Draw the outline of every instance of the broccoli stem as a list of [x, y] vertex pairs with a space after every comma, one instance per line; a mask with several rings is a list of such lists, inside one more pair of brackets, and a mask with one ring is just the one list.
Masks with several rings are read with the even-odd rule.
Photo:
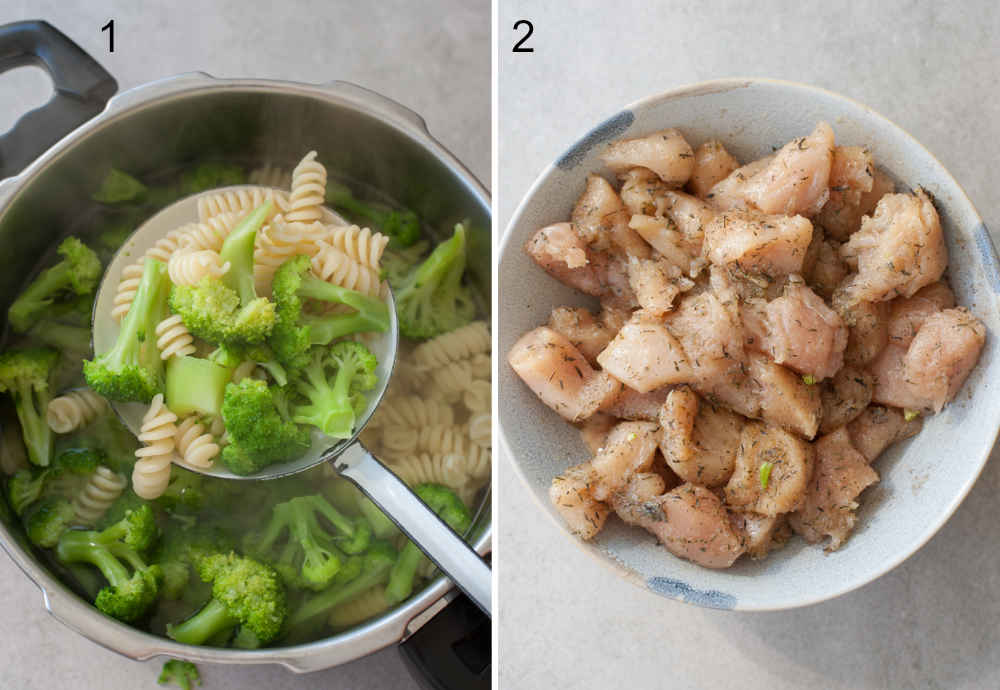
[[299, 297], [333, 303], [345, 304], [355, 309], [356, 313], [327, 316], [306, 316], [302, 318], [303, 325], [309, 325], [312, 344], [328, 344], [336, 338], [358, 332], [374, 331], [383, 332], [388, 331], [390, 320], [388, 306], [380, 299], [335, 285], [311, 275], [304, 275], [296, 292]]
[[222, 279], [224, 284], [237, 292], [240, 298], [241, 306], [245, 306], [257, 298], [253, 269], [254, 263], [253, 256], [256, 235], [271, 212], [273, 205], [271, 201], [267, 201], [252, 212], [235, 228], [225, 240], [219, 253], [221, 263], [230, 262], [231, 266]]
[[420, 550], [412, 541], [408, 541], [400, 552], [399, 556], [391, 569], [385, 592], [387, 600], [393, 604], [398, 603], [408, 598], [412, 592], [417, 568], [422, 560], [423, 554]]
[[125, 585], [131, 577], [127, 569], [115, 555], [103, 544], [98, 540], [98, 533], [91, 531], [71, 531], [62, 535], [57, 545], [57, 556], [60, 561], [65, 563], [78, 562], [88, 563], [98, 568], [111, 586], [115, 588]]
[[22, 428], [22, 435], [30, 462], [35, 465], [44, 467], [49, 466], [53, 451], [53, 434], [46, 420], [47, 404], [47, 394], [44, 399], [36, 395], [35, 387], [28, 383], [21, 383], [16, 389], [12, 391], [17, 415]]
[[91, 328], [70, 325], [47, 319], [39, 320], [27, 333], [36, 340], [52, 347], [71, 352], [80, 353], [86, 353], [90, 351], [91, 345]]
[[238, 619], [231, 615], [226, 606], [213, 597], [200, 611], [181, 623], [174, 625], [168, 625], [168, 635], [174, 640], [185, 644], [200, 645], [217, 634], [233, 628], [238, 623]]
[[390, 563], [386, 562], [361, 573], [358, 577], [343, 585], [331, 587], [305, 602], [289, 619], [289, 627], [301, 625], [326, 612], [332, 608], [355, 598], [369, 588], [382, 583], [388, 579]]
[[293, 418], [296, 422], [313, 424], [327, 435], [336, 438], [350, 438], [354, 427], [355, 414], [349, 398], [350, 384], [357, 368], [353, 361], [345, 360], [342, 366], [338, 369], [332, 386], [328, 383], [322, 363], [312, 362], [304, 371], [308, 381], [310, 408], [321, 414], [309, 419]]

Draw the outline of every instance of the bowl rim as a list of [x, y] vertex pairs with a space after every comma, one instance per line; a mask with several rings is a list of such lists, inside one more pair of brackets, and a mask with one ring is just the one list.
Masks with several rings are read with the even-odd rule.
[[[800, 82], [764, 77], [732, 77], [702, 81], [677, 87], [633, 101], [598, 123], [573, 140], [569, 146], [537, 176], [520, 201], [511, 216], [500, 239], [495, 267], [499, 290], [503, 289], [503, 259], [512, 248], [514, 231], [540, 188], [558, 168], [557, 163], [576, 150], [595, 130], [621, 113], [634, 112], [666, 101], [763, 85], [805, 92], [812, 95], [841, 101], [861, 109], [899, 135], [905, 142], [921, 151], [936, 165], [944, 180], [952, 185], [957, 193], [954, 197], [953, 205], [963, 206], [979, 226], [986, 226], [965, 190], [936, 156], [904, 128], [860, 101], [825, 88]], [[1000, 434], [1000, 406], [997, 407], [990, 443], [967, 480], [941, 513], [939, 519], [928, 522], [913, 546], [888, 559], [868, 577], [831, 589], [823, 594], [791, 600], [784, 604], [757, 605], [740, 601], [727, 610], [754, 612], [782, 611], [818, 604], [851, 592], [875, 581], [894, 569], [926, 545], [952, 517], [981, 475]], [[576, 547], [624, 579], [658, 598], [668, 599], [707, 608], [716, 608], [700, 598], [690, 599], [679, 593], [667, 594], [652, 588], [642, 576], [607, 553], [573, 536], [537, 493], [522, 468], [504, 427], [502, 415], [497, 415], [497, 434], [510, 466], [535, 504], [556, 526], [560, 534], [574, 543]], [[993, 274], [1000, 272], [1000, 259], [988, 231], [988, 252], [981, 252], [982, 261], [992, 264]], [[498, 403], [503, 406], [503, 388], [497, 380]]]

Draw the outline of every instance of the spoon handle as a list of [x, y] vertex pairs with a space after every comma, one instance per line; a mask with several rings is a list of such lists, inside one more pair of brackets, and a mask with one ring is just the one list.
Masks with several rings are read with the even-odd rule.
[[491, 616], [491, 567], [429, 508], [393, 473], [378, 461], [359, 441], [351, 445], [331, 461], [342, 475], [360, 488], [486, 615]]

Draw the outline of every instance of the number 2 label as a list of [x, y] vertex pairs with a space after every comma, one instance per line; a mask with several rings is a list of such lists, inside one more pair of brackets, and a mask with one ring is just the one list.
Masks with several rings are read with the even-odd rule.
[[521, 19], [515, 22], [512, 29], [516, 32], [521, 26], [526, 27], [526, 32], [522, 38], [514, 45], [512, 52], [517, 53], [529, 53], [534, 52], [534, 48], [530, 47], [524, 46], [525, 42], [533, 35], [533, 26], [530, 21]]

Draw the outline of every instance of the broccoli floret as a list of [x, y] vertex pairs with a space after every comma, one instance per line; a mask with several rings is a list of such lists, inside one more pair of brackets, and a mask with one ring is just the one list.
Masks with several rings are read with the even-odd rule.
[[195, 686], [202, 686], [200, 674], [195, 664], [189, 661], [176, 659], [172, 659], [165, 662], [162, 670], [158, 678], [158, 684], [163, 685], [168, 683], [175, 684], [182, 690], [190, 690]]
[[[450, 489], [444, 486], [435, 484], [421, 484], [414, 488], [415, 493], [447, 524], [460, 536], [466, 531], [471, 523], [471, 514], [460, 498]], [[401, 550], [398, 558], [392, 567], [385, 593], [387, 600], [394, 605], [408, 598], [412, 592], [416, 571], [421, 562], [425, 557], [422, 552], [413, 542], [408, 540]]]
[[348, 187], [339, 183], [328, 181], [326, 189], [326, 200], [328, 204], [358, 219], [362, 219], [390, 238], [390, 246], [396, 248], [412, 246], [420, 237], [421, 233], [419, 219], [413, 211], [408, 209], [394, 210], [382, 204], [361, 201], [355, 198]]
[[245, 550], [252, 555], [271, 564], [288, 585], [319, 590], [329, 585], [340, 570], [347, 554], [356, 554], [365, 550], [371, 541], [371, 529], [363, 519], [351, 519], [341, 514], [320, 495], [299, 496], [274, 507], [270, 521], [262, 531], [248, 533], [244, 542]]
[[399, 320], [400, 331], [404, 336], [415, 339], [427, 339], [456, 329], [470, 322], [475, 316], [476, 307], [469, 289], [461, 283], [466, 264], [466, 230], [461, 223], [456, 225], [453, 236], [436, 247], [429, 257], [412, 271], [396, 292], [396, 307]]
[[125, 622], [135, 621], [147, 612], [156, 599], [164, 576], [159, 565], [149, 565], [142, 554], [150, 548], [157, 538], [158, 531], [152, 510], [146, 505], [136, 510], [127, 512], [123, 519], [100, 532], [73, 530], [63, 532], [56, 547], [56, 555], [61, 564], [88, 563], [97, 567], [109, 584], [97, 594], [95, 604], [102, 612]]
[[92, 199], [100, 203], [109, 204], [118, 204], [126, 202], [140, 201], [145, 195], [147, 190], [146, 186], [129, 174], [113, 167], [105, 177], [99, 189], [92, 195]]
[[115, 414], [106, 412], [86, 426], [67, 435], [58, 437], [56, 441], [57, 453], [67, 449], [89, 448], [98, 450], [105, 456], [102, 462], [115, 472], [129, 473], [136, 459], [134, 454], [139, 445], [135, 436], [126, 428]]
[[296, 391], [306, 398], [306, 404], [292, 404], [292, 418], [296, 423], [313, 425], [332, 438], [350, 438], [354, 429], [357, 415], [363, 412], [367, 403], [365, 392], [374, 388], [377, 382], [375, 373], [376, 358], [363, 344], [352, 341], [341, 341], [329, 348], [315, 347], [310, 360], [297, 374], [290, 384]]
[[230, 441], [222, 453], [222, 460], [233, 473], [243, 475], [252, 474], [271, 464], [296, 457], [306, 451], [311, 444], [308, 430], [299, 426], [281, 413], [282, 403], [281, 389], [269, 388], [264, 381], [247, 378], [236, 384], [228, 384], [222, 406], [222, 416]]
[[48, 548], [55, 547], [61, 536], [72, 524], [75, 518], [75, 511], [71, 501], [61, 496], [49, 496], [32, 505], [24, 515], [24, 524], [27, 535], [30, 541], [37, 546]]
[[[390, 321], [388, 307], [382, 300], [321, 280], [311, 273], [309, 256], [299, 255], [284, 262], [275, 273], [272, 286], [276, 308], [277, 320], [270, 339], [271, 346], [281, 362], [290, 369], [302, 368], [308, 362], [310, 346], [327, 345], [340, 337], [361, 332], [386, 332]], [[355, 310], [349, 313], [325, 314], [307, 313], [305, 307], [315, 302], [325, 307], [333, 305], [346, 305]]]
[[85, 379], [90, 387], [109, 400], [148, 402], [164, 388], [164, 366], [156, 344], [155, 327], [167, 315], [166, 298], [170, 283], [165, 265], [160, 261], [147, 257], [144, 263], [144, 270], [132, 304], [122, 322], [115, 344], [111, 349], [91, 360], [84, 360], [83, 367]]
[[29, 348], [17, 350], [9, 350], [0, 356], [0, 392], [9, 392], [13, 399], [28, 457], [33, 465], [48, 466], [52, 457], [53, 435], [46, 421], [47, 406], [51, 398], [50, 377], [59, 359], [59, 352], [46, 348]]
[[196, 525], [185, 529], [180, 528], [167, 530], [154, 560], [162, 568], [164, 575], [162, 595], [166, 599], [175, 600], [182, 597], [188, 586], [193, 567], [201, 559], [214, 554], [230, 552], [234, 546], [232, 539], [222, 530], [214, 526]]
[[124, 519], [127, 514], [144, 508], [150, 506], [149, 502], [135, 494], [130, 485], [115, 501], [98, 521], [96, 525], [97, 529], [104, 529], [119, 522]]
[[88, 295], [92, 294], [102, 273], [102, 266], [96, 254], [78, 239], [71, 236], [62, 241], [57, 251], [63, 258], [59, 263], [42, 271], [28, 287], [21, 293], [8, 310], [8, 320], [12, 328], [18, 332], [26, 332], [40, 316], [49, 312], [55, 302], [68, 295]]
[[278, 386], [285, 386], [288, 380], [286, 368], [278, 361], [273, 349], [265, 344], [243, 347], [222, 345], [209, 355], [209, 359], [232, 370], [245, 361], [252, 361], [267, 371]]
[[222, 187], [246, 184], [247, 177], [244, 169], [239, 165], [211, 161], [201, 163], [191, 170], [185, 171], [181, 176], [181, 193], [185, 196], [212, 189]]
[[238, 556], [231, 552], [227, 554], [214, 554], [199, 559], [196, 565], [201, 580], [212, 583], [212, 598], [199, 612], [181, 623], [167, 626], [167, 635], [180, 643], [200, 645], [221, 632], [239, 625], [254, 635], [263, 645], [278, 636], [287, 614], [285, 591], [278, 574], [269, 566], [253, 559]]
[[18, 515], [24, 514], [25, 510], [42, 496], [56, 494], [65, 498], [73, 498], [99, 466], [105, 463], [107, 458], [102, 451], [83, 448], [74, 448], [62, 452], [49, 467], [42, 469], [21, 469], [8, 480], [8, 498], [11, 506]]
[[401, 287], [407, 277], [416, 265], [420, 263], [428, 252], [429, 245], [428, 241], [421, 241], [408, 248], [397, 250], [387, 249], [383, 254], [380, 260], [380, 265], [382, 277], [389, 282], [390, 286], [394, 289]]

